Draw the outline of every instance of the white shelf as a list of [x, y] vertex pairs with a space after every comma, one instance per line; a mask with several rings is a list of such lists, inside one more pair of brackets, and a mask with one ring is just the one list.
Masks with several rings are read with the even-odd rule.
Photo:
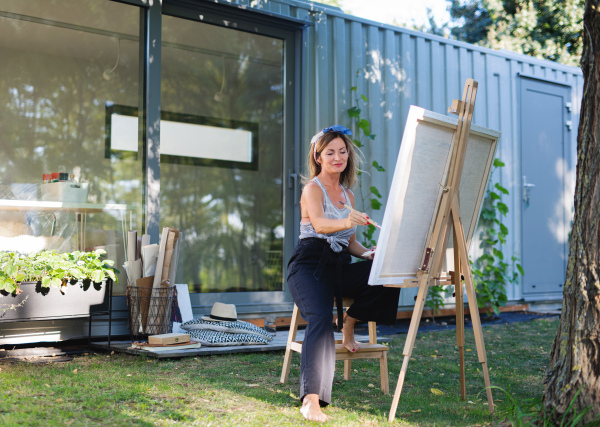
[[54, 201], [34, 201], [14, 200], [0, 199], [0, 210], [7, 211], [42, 211], [46, 212], [51, 211], [58, 211], [78, 213], [90, 213], [101, 212], [110, 210], [129, 211], [135, 210], [134, 206], [122, 204], [104, 204], [82, 203], [66, 203]]

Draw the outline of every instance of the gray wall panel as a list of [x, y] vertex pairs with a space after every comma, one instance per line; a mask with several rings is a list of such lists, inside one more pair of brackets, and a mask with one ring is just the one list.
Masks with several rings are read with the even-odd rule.
[[[502, 131], [498, 154], [507, 166], [491, 178], [506, 187], [511, 193], [506, 202], [510, 210], [505, 222], [509, 229], [508, 241], [503, 249], [505, 256], [520, 255], [520, 137], [518, 125], [518, 89], [519, 73], [572, 86], [573, 126], [567, 159], [570, 168], [574, 170], [576, 157], [576, 138], [583, 82], [580, 69], [500, 50], [496, 51], [347, 15], [338, 9], [296, 0], [269, 0], [250, 4], [249, 8], [269, 8], [270, 12], [312, 21], [313, 25], [304, 30], [302, 77], [303, 114], [301, 118], [303, 133], [302, 159], [303, 165], [309, 138], [321, 127], [334, 123], [349, 125], [346, 111], [353, 103], [350, 87], [357, 86], [357, 94], [368, 96], [370, 105], [363, 109], [373, 126], [372, 131], [376, 136], [371, 148], [367, 147], [363, 150], [367, 161], [376, 160], [386, 168], [386, 174], [377, 173], [371, 178], [365, 177], [364, 190], [368, 189], [372, 182], [385, 194], [390, 186], [408, 109], [412, 103], [445, 115], [451, 99], [461, 99], [464, 82], [469, 77], [480, 82], [473, 123]], [[509, 299], [516, 300], [521, 298], [520, 286], [508, 289]], [[402, 296], [401, 303], [410, 307], [414, 304], [412, 290]], [[355, 72], [359, 69], [367, 70], [357, 81]], [[382, 211], [372, 214], [381, 221]], [[231, 2], [248, 5], [248, 0]]]

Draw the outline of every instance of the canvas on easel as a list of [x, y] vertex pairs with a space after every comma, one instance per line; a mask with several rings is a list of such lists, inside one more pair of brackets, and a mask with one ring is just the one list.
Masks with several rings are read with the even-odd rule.
[[[486, 354], [473, 281], [468, 256], [469, 247], [475, 229], [500, 133], [471, 125], [478, 83], [467, 78], [461, 101], [454, 100], [448, 111], [459, 115], [458, 120], [411, 106], [387, 204], [369, 284], [397, 287], [419, 287], [403, 354], [404, 358], [389, 415], [390, 423], [394, 419], [429, 287], [435, 285], [451, 285], [455, 286], [457, 327], [457, 342], [460, 358], [461, 396], [465, 399], [464, 339], [464, 315], [463, 286], [467, 295], [479, 361], [482, 367], [489, 409], [493, 413], [493, 405]], [[443, 263], [449, 244], [452, 235], [453, 271], [443, 272]]]
[[[377, 285], [397, 285], [414, 283], [417, 272], [423, 264], [427, 244], [433, 230], [436, 212], [444, 190], [441, 184], [446, 181], [452, 153], [452, 145], [458, 126], [458, 119], [433, 112], [411, 105], [384, 215], [376, 253], [368, 284]], [[482, 201], [500, 133], [494, 130], [472, 125], [469, 133], [459, 194], [461, 218], [465, 229], [465, 238], [469, 247], [481, 209]]]

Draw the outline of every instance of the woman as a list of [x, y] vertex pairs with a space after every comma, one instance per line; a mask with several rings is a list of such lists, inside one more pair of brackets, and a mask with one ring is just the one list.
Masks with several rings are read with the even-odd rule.
[[[332, 309], [335, 295], [340, 320], [342, 297], [353, 297], [355, 301], [343, 319], [343, 326], [337, 323], [343, 334], [343, 346], [352, 353], [361, 348], [354, 338], [354, 327], [357, 321], [373, 321], [392, 325], [395, 321], [398, 303], [399, 289], [367, 285], [373, 255], [361, 256], [368, 250], [356, 240], [356, 227], [368, 225], [366, 214], [344, 206], [354, 206], [354, 195], [348, 188], [355, 186], [358, 167], [358, 154], [348, 136], [353, 133], [339, 124], [325, 129], [312, 138], [308, 160], [310, 177], [303, 190], [300, 204], [301, 208], [300, 240], [293, 253], [288, 265], [288, 286], [303, 319], [308, 322], [303, 343], [301, 357], [301, 413], [307, 420], [326, 421], [327, 417], [320, 408], [330, 403], [335, 364], [335, 346]], [[351, 255], [368, 260], [351, 264]]]

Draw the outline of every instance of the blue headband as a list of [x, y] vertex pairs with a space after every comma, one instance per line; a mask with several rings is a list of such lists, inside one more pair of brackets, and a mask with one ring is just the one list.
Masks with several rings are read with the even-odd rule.
[[334, 125], [329, 127], [322, 130], [323, 133], [335, 132], [346, 135], [352, 135], [352, 131], [348, 128], [341, 125]]
[[330, 132], [334, 132], [345, 135], [352, 135], [352, 131], [348, 128], [341, 125], [335, 125], [325, 128], [311, 139], [311, 145], [314, 144], [313, 149], [313, 156], [316, 163], [317, 161], [317, 148], [316, 144], [321, 137], [325, 134]]

